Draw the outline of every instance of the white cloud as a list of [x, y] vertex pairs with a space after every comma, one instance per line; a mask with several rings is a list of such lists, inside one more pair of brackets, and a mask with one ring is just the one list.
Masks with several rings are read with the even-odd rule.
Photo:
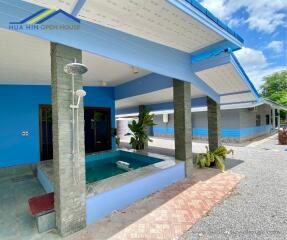
[[267, 60], [265, 56], [262, 51], [244, 47], [240, 50], [235, 52], [235, 54], [243, 65], [247, 70], [251, 70], [266, 67], [267, 65]]
[[238, 23], [239, 19], [233, 17], [234, 13], [243, 8], [247, 14], [244, 19], [244, 23], [248, 24], [249, 28], [260, 32], [273, 33], [279, 25], [286, 26], [286, 20], [287, 16], [286, 11], [287, 7], [286, 0], [239, 0], [201, 0], [202, 5], [206, 7], [219, 18], [228, 22], [231, 26], [235, 23]]
[[277, 53], [277, 54], [282, 52], [283, 50], [283, 48], [284, 46], [282, 41], [273, 41], [269, 43], [266, 48], [270, 49], [276, 53]]
[[235, 54], [243, 68], [246, 72], [248, 76], [258, 90], [262, 83], [263, 77], [271, 74], [275, 72], [283, 70], [287, 68], [286, 66], [273, 66], [268, 63], [266, 58], [262, 51], [244, 47], [240, 50], [235, 52]]

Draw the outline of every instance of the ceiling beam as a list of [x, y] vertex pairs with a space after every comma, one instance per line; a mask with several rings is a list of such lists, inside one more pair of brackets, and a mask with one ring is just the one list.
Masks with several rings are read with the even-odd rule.
[[197, 72], [204, 71], [204, 70], [212, 68], [229, 63], [230, 61], [230, 53], [226, 52], [221, 52], [220, 54], [204, 59], [200, 61], [195, 62], [192, 64], [192, 68], [195, 73]]
[[246, 90], [246, 91], [232, 92], [228, 93], [220, 94], [220, 97], [224, 96], [237, 95], [248, 93], [252, 93], [251, 92], [250, 90]]
[[173, 82], [172, 78], [153, 73], [150, 74], [122, 84], [115, 87], [115, 99], [118, 100], [131, 97], [148, 93], [164, 89], [173, 87]]
[[[173, 107], [173, 102], [163, 102], [165, 103], [161, 103], [151, 104], [145, 105], [146, 108], [153, 112], [167, 110], [173, 110], [174, 106]], [[207, 106], [207, 97], [199, 97], [197, 98], [192, 98], [191, 100], [191, 104], [192, 108], [199, 107], [203, 107]], [[138, 113], [138, 106], [133, 106], [135, 107], [131, 107], [116, 109], [116, 115], [133, 114]]]
[[72, 15], [76, 17], [82, 8], [86, 1], [87, 0], [77, 0], [77, 1], [71, 13], [71, 15]]

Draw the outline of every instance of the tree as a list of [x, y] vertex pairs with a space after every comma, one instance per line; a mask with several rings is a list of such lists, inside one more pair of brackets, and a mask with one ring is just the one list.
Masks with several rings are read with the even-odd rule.
[[[262, 96], [275, 102], [282, 105], [287, 106], [287, 70], [282, 70], [284, 71], [276, 72], [270, 75], [263, 78], [264, 82], [262, 86], [260, 87]], [[281, 118], [285, 119], [286, 113], [281, 111]]]

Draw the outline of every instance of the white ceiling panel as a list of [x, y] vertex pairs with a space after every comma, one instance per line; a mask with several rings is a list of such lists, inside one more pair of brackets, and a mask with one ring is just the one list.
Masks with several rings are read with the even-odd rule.
[[221, 36], [203, 25], [171, 4], [164, 0], [105, 0], [87, 0], [83, 6], [77, 17], [101, 25], [128, 33], [145, 39], [178, 49], [187, 52], [192, 52], [223, 40]]
[[41, 6], [45, 8], [56, 9], [61, 9], [69, 13], [71, 13], [75, 6], [77, 2], [77, 0], [48, 0], [50, 1], [44, 0], [25, 0], [23, 1], [27, 2]]
[[241, 77], [240, 75], [231, 63], [226, 64], [222, 65], [216, 67], [207, 69], [196, 73], [196, 75], [200, 78], [208, 85], [215, 90], [218, 94], [222, 94], [226, 93], [244, 91], [249, 90], [248, 86], [247, 85]]
[[[16, 32], [0, 29], [0, 37], [1, 41], [0, 48], [1, 55], [0, 62], [0, 84], [50, 84], [51, 69], [50, 48], [50, 42]], [[149, 74], [150, 72], [137, 68], [137, 74], [132, 67], [132, 66], [119, 62], [92, 54], [87, 52], [83, 52], [82, 62], [89, 68], [87, 73], [83, 76], [84, 84], [90, 86], [114, 86], [140, 77]]]

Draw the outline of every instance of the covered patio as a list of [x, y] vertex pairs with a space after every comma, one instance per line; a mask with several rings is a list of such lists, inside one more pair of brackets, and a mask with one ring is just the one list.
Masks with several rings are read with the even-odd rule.
[[[41, 1], [0, 1], [0, 35], [4, 44], [1, 44], [1, 89], [7, 102], [2, 110], [5, 115], [0, 122], [5, 129], [2, 133], [6, 140], [1, 142], [3, 148], [0, 167], [37, 164], [39, 171], [40, 160], [54, 159], [50, 165], [53, 174], [38, 171], [38, 177], [47, 192], [54, 191], [55, 203], [56, 226], [60, 235], [66, 236], [85, 228], [87, 224], [95, 222], [96, 218], [89, 218], [91, 212], [96, 215], [101, 205], [95, 205], [87, 200], [89, 189], [86, 185], [87, 178], [86, 165], [88, 164], [87, 149], [92, 153], [94, 158], [102, 158], [104, 149], [115, 153], [115, 117], [116, 111], [122, 114], [138, 111], [143, 106], [160, 109], [172, 105], [175, 115], [174, 127], [175, 131], [175, 158], [154, 156], [144, 153], [141, 157], [158, 158], [161, 162], [139, 169], [148, 177], [154, 175], [157, 179], [146, 178], [145, 187], [139, 191], [140, 183], [129, 190], [132, 194], [122, 207], [146, 196], [186, 177], [192, 179], [193, 170], [191, 124], [191, 99], [195, 103], [207, 102], [209, 143], [210, 148], [214, 149], [220, 145], [219, 108], [220, 103], [228, 104], [240, 102], [257, 102], [259, 97], [232, 53], [243, 46], [243, 40], [209, 12], [194, 1], [173, 0], [167, 1], [66, 1], [45, 2]], [[88, 146], [87, 128], [88, 107], [105, 117], [106, 138], [96, 140]], [[65, 66], [73, 62], [82, 63], [87, 66], [88, 72], [82, 76], [75, 76], [74, 81], [75, 90], [85, 90], [87, 96], [75, 107], [73, 100], [75, 92], [71, 83], [71, 76], [64, 71]], [[74, 161], [74, 121], [72, 117], [73, 108], [77, 109], [77, 162]], [[43, 113], [40, 107], [50, 105], [50, 111], [45, 110], [45, 133], [42, 125]], [[136, 182], [142, 175], [125, 179], [125, 183]], [[110, 180], [103, 191], [107, 193], [112, 184]], [[42, 136], [46, 136], [49, 130], [53, 137], [42, 140]], [[98, 204], [104, 204], [105, 200], [97, 198]], [[96, 197], [99, 190], [97, 185], [93, 193]], [[114, 195], [107, 195], [112, 203]], [[44, 20], [38, 17], [45, 12]], [[48, 178], [41, 178], [41, 172]], [[154, 184], [158, 178], [160, 184]], [[122, 181], [119, 188], [125, 186]], [[105, 140], [104, 146], [99, 144]], [[103, 109], [108, 113], [104, 116]]]

